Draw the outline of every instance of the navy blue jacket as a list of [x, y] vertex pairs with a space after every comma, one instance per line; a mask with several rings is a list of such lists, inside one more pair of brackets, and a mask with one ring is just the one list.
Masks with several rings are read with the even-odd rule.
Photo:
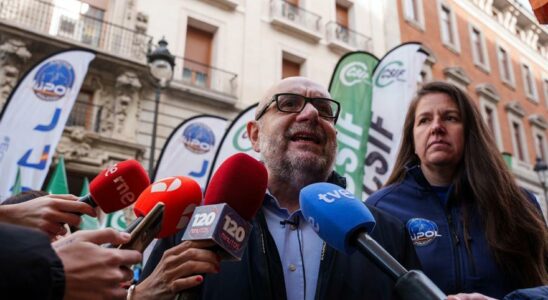
[[[478, 292], [492, 297], [499, 298], [518, 288], [509, 274], [505, 274], [496, 263], [486, 240], [481, 219], [473, 205], [473, 199], [461, 199], [453, 202], [450, 196], [448, 201], [444, 203], [426, 180], [419, 166], [408, 167], [404, 181], [391, 185], [380, 190], [369, 197], [366, 203], [385, 211], [399, 218], [406, 226], [421, 262], [425, 274], [431, 279], [447, 294]], [[463, 227], [464, 214], [468, 215], [469, 220], [467, 234]], [[469, 250], [464, 242], [464, 238], [468, 238]], [[452, 196], [450, 187], [448, 194]]]
[[[247, 247], [240, 262], [221, 262], [220, 273], [212, 275], [206, 275], [202, 290], [202, 299], [236, 299], [240, 300], [269, 299], [273, 300], [286, 299], [286, 292], [281, 261], [274, 241], [269, 231], [262, 210], [252, 221], [253, 227]], [[338, 252], [324, 243], [321, 260], [315, 299], [398, 299], [393, 290], [394, 281], [380, 270], [368, 259], [358, 252], [348, 256]], [[409, 269], [420, 269], [420, 265], [412, 244], [402, 223], [394, 217], [371, 207], [370, 209], [377, 222], [371, 236], [403, 265]], [[175, 236], [169, 237], [159, 241], [152, 253], [143, 271], [143, 279], [150, 275], [161, 258], [164, 251], [181, 242], [182, 231]]]

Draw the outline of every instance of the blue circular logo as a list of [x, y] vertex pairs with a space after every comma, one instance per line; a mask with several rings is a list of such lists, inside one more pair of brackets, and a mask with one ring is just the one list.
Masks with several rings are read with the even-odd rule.
[[194, 153], [199, 154], [203, 154], [209, 152], [215, 143], [215, 137], [213, 131], [206, 125], [200, 122], [196, 122], [187, 126], [183, 132], [182, 140], [185, 148]]
[[33, 90], [37, 97], [46, 101], [55, 101], [61, 99], [74, 84], [75, 74], [73, 67], [67, 62], [63, 60], [53, 60], [43, 65], [37, 72], [34, 78], [34, 83]]
[[413, 218], [407, 221], [406, 226], [413, 242], [414, 246], [425, 246], [429, 244], [436, 238], [441, 236], [438, 232], [438, 228], [437, 224], [430, 220], [425, 219], [421, 218]]

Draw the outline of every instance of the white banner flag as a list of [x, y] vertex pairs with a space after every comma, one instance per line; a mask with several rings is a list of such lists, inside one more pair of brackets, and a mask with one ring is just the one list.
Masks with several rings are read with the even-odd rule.
[[260, 158], [260, 154], [254, 151], [247, 135], [247, 131], [246, 129], [247, 123], [255, 118], [255, 110], [258, 104], [258, 103], [250, 106], [243, 111], [234, 119], [229, 127], [226, 131], [217, 150], [213, 164], [213, 167], [210, 171], [208, 178], [208, 184], [212, 175], [227, 158], [237, 153], [245, 153], [258, 159]]
[[214, 157], [226, 128], [228, 122], [223, 118], [215, 116], [201, 115], [186, 120], [177, 127], [172, 133], [166, 142], [159, 159], [154, 177], [154, 181], [167, 177], [174, 176], [187, 176], [196, 180], [204, 190], [207, 181], [207, 177], [212, 166]]
[[0, 172], [2, 176], [0, 183], [0, 200], [4, 200], [11, 195], [10, 190], [14, 184], [18, 166], [21, 171], [21, 181], [23, 189], [40, 189], [48, 172], [55, 149], [60, 139], [67, 120], [87, 72], [89, 64], [95, 57], [95, 52], [83, 50], [66, 50], [48, 57], [36, 65], [25, 75], [12, 92], [2, 111], [0, 118]]
[[370, 125], [365, 164], [365, 173], [363, 187], [363, 199], [380, 188], [389, 177], [395, 162], [401, 138], [403, 124], [409, 104], [417, 89], [418, 78], [423, 64], [427, 56], [419, 43], [405, 43], [393, 49], [383, 57], [376, 67], [373, 76], [372, 116]]

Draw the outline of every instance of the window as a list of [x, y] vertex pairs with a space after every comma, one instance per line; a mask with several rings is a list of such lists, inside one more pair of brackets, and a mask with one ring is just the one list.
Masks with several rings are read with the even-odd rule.
[[525, 138], [525, 133], [523, 130], [523, 126], [520, 120], [514, 117], [510, 117], [510, 125], [511, 125], [510, 129], [512, 133], [512, 141], [514, 152], [517, 156], [517, 159], [522, 162], [527, 162], [527, 158], [525, 155], [527, 152], [525, 144], [526, 143]]
[[503, 151], [503, 146], [499, 123], [497, 105], [500, 99], [496, 91], [483, 87], [478, 89], [478, 94], [481, 114], [484, 121], [490, 131], [495, 142], [499, 150]]
[[483, 33], [477, 28], [473, 26], [469, 26], [470, 32], [471, 44], [472, 54], [473, 60], [475, 65], [488, 72], [489, 70], [489, 64], [488, 60], [486, 47], [485, 40]]
[[86, 90], [80, 90], [71, 112], [67, 121], [66, 126], [78, 126], [82, 127], [87, 130], [94, 131], [98, 132], [98, 128], [95, 127], [99, 125], [100, 119], [96, 123], [95, 117], [98, 112], [98, 107], [93, 104], [93, 92]]
[[525, 159], [524, 151], [522, 145], [522, 139], [521, 128], [520, 124], [516, 122], [512, 122], [513, 136], [515, 142], [514, 146], [516, 149], [519, 160], [524, 161]]
[[458, 39], [458, 35], [455, 17], [453, 12], [449, 6], [444, 3], [438, 2], [440, 4], [438, 9], [440, 20], [441, 39], [445, 46], [448, 46], [449, 49], [455, 52], [459, 52], [460, 45]]
[[525, 91], [526, 96], [530, 99], [535, 100], [537, 99], [537, 94], [535, 84], [535, 79], [530, 68], [527, 64], [522, 64], [522, 69], [523, 83]]
[[210, 68], [213, 37], [213, 33], [208, 32], [188, 25], [187, 29], [184, 64], [183, 71], [183, 80], [188, 83], [203, 87], [209, 87], [210, 78]]
[[[50, 35], [55, 35], [71, 39], [96, 47], [100, 46], [103, 23], [106, 5], [100, 1], [84, 1], [74, 0], [72, 1], [54, 1], [54, 7], [51, 15], [51, 19], [49, 31]], [[94, 5], [105, 6], [103, 7], [95, 7], [86, 2], [90, 2]], [[122, 45], [114, 45], [119, 48]]]
[[490, 130], [494, 137], [495, 130], [494, 115], [493, 109], [490, 107], [485, 107], [485, 112], [486, 122]]
[[348, 8], [337, 3], [336, 6], [336, 20], [338, 24], [343, 26], [347, 28], [349, 28]]
[[508, 52], [503, 48], [499, 46], [497, 52], [499, 64], [499, 70], [502, 81], [513, 86], [514, 84], [514, 78], [512, 65], [509, 56]]
[[548, 79], [544, 79], [543, 82], [543, 86], [545, 102], [545, 103], [548, 108]]
[[403, 7], [405, 19], [407, 21], [412, 25], [416, 27], [421, 30], [424, 30], [424, 20], [422, 8], [422, 0], [403, 0]]
[[295, 62], [290, 60], [286, 58], [283, 58], [282, 63], [282, 79], [287, 77], [300, 76], [300, 70], [301, 66], [300, 63]]
[[540, 133], [537, 133], [535, 136], [536, 149], [537, 153], [537, 157], [541, 158], [544, 161], [546, 161], [546, 141], [544, 135]]

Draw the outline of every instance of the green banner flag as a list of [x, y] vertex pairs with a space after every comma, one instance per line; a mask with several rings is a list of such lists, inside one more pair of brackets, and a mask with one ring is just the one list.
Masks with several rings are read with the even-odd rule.
[[[85, 230], [91, 230], [98, 229], [100, 226], [99, 222], [97, 218], [86, 215], [82, 215], [81, 220], [80, 229]], [[85, 177], [82, 186], [80, 197], [82, 197], [88, 194], [89, 192], [89, 181], [87, 177]]]
[[54, 172], [49, 182], [45, 191], [51, 194], [68, 194], [69, 192], [68, 186], [68, 182], [65, 169], [64, 157], [60, 155], [58, 163]]
[[372, 85], [372, 74], [379, 60], [373, 54], [359, 51], [347, 53], [339, 60], [331, 79], [329, 90], [332, 97], [341, 103], [341, 109], [336, 127], [337, 131], [338, 151], [335, 166], [335, 170], [340, 174], [345, 176], [347, 181], [347, 189], [357, 197], [362, 197], [362, 185], [364, 174], [364, 161], [366, 156], [369, 127], [371, 119]]
[[12, 188], [12, 196], [14, 196], [22, 192], [21, 176], [21, 172], [19, 166], [17, 169], [16, 179], [14, 184]]
[[104, 222], [103, 227], [106, 228], [110, 227], [119, 231], [123, 231], [126, 229], [127, 225], [125, 220], [124, 211], [125, 210], [121, 210], [117, 211], [107, 215]]

